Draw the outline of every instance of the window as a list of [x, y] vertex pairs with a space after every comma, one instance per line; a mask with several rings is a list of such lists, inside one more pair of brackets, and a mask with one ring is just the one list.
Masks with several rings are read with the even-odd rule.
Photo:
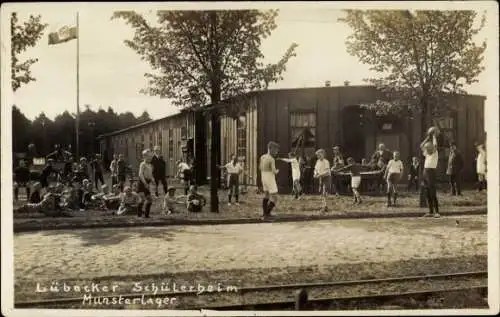
[[237, 120], [237, 156], [240, 157], [245, 157], [246, 155], [246, 116], [240, 116]]
[[181, 129], [181, 139], [186, 139], [187, 137], [187, 128], [186, 126], [182, 126]]
[[306, 136], [306, 142], [305, 147], [316, 147], [316, 112], [299, 112], [297, 113], [290, 113], [290, 120], [291, 140], [292, 147], [298, 145], [303, 138], [300, 136]]
[[172, 160], [174, 156], [173, 149], [173, 129], [169, 129], [168, 132], [168, 138], [169, 136], [168, 143], [168, 156], [170, 160]]
[[[159, 147], [160, 145], [160, 148], [163, 148], [162, 139], [162, 132], [160, 132], [162, 131], [158, 132], [157, 137], [157, 143]], [[163, 149], [162, 150], [163, 152]]]

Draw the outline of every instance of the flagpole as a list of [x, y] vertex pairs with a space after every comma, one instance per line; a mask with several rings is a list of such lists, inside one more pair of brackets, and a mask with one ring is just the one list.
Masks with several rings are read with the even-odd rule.
[[80, 137], [79, 133], [80, 118], [79, 95], [79, 40], [80, 36], [79, 27], [79, 14], [77, 10], [76, 15], [76, 51], [76, 106], [77, 110], [76, 117], [76, 157], [78, 161], [79, 159], [80, 143]]

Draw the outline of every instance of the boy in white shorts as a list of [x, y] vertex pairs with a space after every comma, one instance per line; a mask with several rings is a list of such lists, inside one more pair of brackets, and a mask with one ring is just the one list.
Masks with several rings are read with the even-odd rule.
[[298, 199], [301, 194], [300, 178], [301, 176], [300, 168], [298, 159], [297, 158], [295, 153], [291, 152], [290, 152], [288, 156], [290, 157], [288, 159], [284, 158], [279, 158], [279, 160], [286, 162], [291, 164], [292, 172], [292, 182], [293, 193], [295, 197], [295, 199]]
[[387, 184], [387, 207], [391, 207], [391, 194], [393, 197], [393, 201], [392, 205], [395, 206], [397, 197], [397, 185], [401, 178], [404, 172], [404, 166], [402, 161], [400, 158], [400, 154], [397, 150], [393, 154], [393, 158], [388, 163], [385, 172], [385, 177]]
[[351, 157], [350, 156], [347, 160], [348, 165], [339, 169], [333, 171], [336, 172], [340, 172], [346, 170], [350, 171], [351, 177], [351, 188], [353, 192], [354, 198], [354, 204], [361, 204], [361, 197], [359, 192], [358, 189], [360, 185], [361, 181], [361, 175], [362, 165], [359, 164], [355, 162], [355, 160]]
[[277, 196], [278, 190], [276, 181], [275, 176], [279, 171], [275, 168], [275, 158], [274, 158], [277, 154], [279, 149], [279, 145], [272, 141], [268, 143], [268, 152], [260, 157], [260, 166], [262, 186], [264, 194], [264, 197], [262, 201], [263, 217], [266, 218], [270, 216], [272, 210], [275, 206], [277, 202]]
[[314, 170], [314, 177], [319, 180], [319, 189], [322, 196], [322, 211], [327, 211], [327, 202], [326, 200], [328, 192], [328, 188], [331, 184], [331, 176], [330, 165], [329, 161], [325, 158], [326, 154], [323, 149], [319, 149], [316, 153], [317, 159]]

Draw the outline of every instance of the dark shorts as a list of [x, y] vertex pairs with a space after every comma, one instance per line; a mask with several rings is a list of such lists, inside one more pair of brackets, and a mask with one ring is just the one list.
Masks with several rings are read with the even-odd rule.
[[229, 187], [234, 186], [238, 186], [239, 184], [239, 174], [229, 174]]
[[423, 183], [425, 187], [430, 188], [435, 188], [436, 184], [436, 169], [432, 168], [425, 168], [423, 172]]
[[141, 181], [139, 181], [138, 184], [138, 188], [137, 192], [139, 193], [143, 193], [147, 196], [151, 195], [151, 194], [149, 187], [149, 183], [151, 182], [148, 182], [148, 186], [147, 186]]
[[388, 176], [387, 181], [392, 184], [396, 184], [399, 183], [401, 175], [398, 173], [390, 173]]

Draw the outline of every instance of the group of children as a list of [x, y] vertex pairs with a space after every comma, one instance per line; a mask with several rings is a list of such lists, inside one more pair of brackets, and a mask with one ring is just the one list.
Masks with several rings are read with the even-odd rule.
[[[361, 172], [371, 169], [366, 162], [358, 163], [351, 157], [346, 160], [347, 164], [337, 164], [331, 168], [329, 160], [326, 157], [326, 150], [320, 149], [315, 152], [317, 159], [315, 164], [313, 177], [318, 180], [319, 186], [319, 191], [322, 197], [322, 211], [328, 211], [326, 200], [332, 182], [331, 178], [332, 174], [343, 172], [349, 172], [351, 179], [350, 186], [353, 193], [354, 204], [360, 204], [362, 201], [359, 189], [361, 182]], [[380, 168], [387, 186], [387, 205], [390, 206], [396, 205], [397, 193], [397, 186], [404, 172], [404, 167], [399, 152], [395, 151], [392, 158], [387, 164], [382, 164]], [[302, 195], [301, 182], [301, 173], [299, 160], [294, 152], [288, 154], [288, 158], [278, 158], [278, 160], [291, 164], [292, 172], [292, 192], [297, 200]]]

